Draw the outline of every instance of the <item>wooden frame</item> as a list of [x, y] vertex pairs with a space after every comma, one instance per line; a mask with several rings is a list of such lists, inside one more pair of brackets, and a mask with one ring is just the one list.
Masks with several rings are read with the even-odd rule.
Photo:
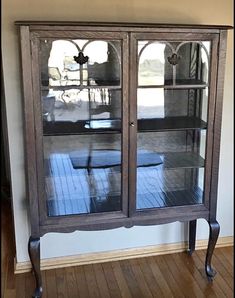
[[[123, 226], [130, 227], [137, 225], [146, 225], [161, 224], [178, 221], [189, 221], [189, 253], [195, 250], [196, 224], [197, 218], [203, 218], [209, 222], [210, 232], [205, 267], [209, 281], [216, 275], [211, 266], [211, 259], [219, 232], [219, 225], [216, 220], [218, 170], [222, 108], [223, 86], [226, 50], [226, 35], [231, 26], [147, 24], [109, 23], [43, 22], [15, 22], [20, 28], [22, 70], [24, 98], [25, 139], [27, 186], [27, 195], [29, 199], [31, 230], [31, 236], [29, 242], [29, 252], [36, 279], [36, 289], [33, 297], [41, 297], [42, 289], [40, 270], [40, 237], [49, 232], [71, 232], [75, 230], [93, 230], [110, 229]], [[39, 99], [40, 92], [39, 59], [39, 42], [40, 38], [87, 38], [107, 40], [122, 40], [122, 46], [122, 170], [122, 211], [95, 214], [73, 215], [48, 218], [46, 207], [46, 200], [39, 197], [44, 193], [42, 141], [42, 132], [41, 105]], [[211, 57], [209, 83], [209, 96], [206, 147], [206, 160], [204, 181], [205, 189], [205, 203], [189, 206], [178, 206], [166, 208], [149, 209], [136, 211], [136, 184], [137, 100], [137, 40], [198, 41], [211, 41]], [[197, 88], [197, 85], [191, 87]]]
[[40, 80], [39, 75], [39, 55], [38, 51], [39, 47], [39, 40], [45, 38], [52, 38], [52, 36], [62, 39], [71, 38], [75, 38], [75, 37], [88, 39], [89, 38], [96, 40], [121, 40], [123, 49], [122, 54], [122, 74], [123, 72], [122, 99], [122, 156], [122, 211], [101, 213], [97, 214], [90, 214], [72, 215], [70, 219], [66, 216], [62, 216], [59, 218], [51, 218], [47, 216], [47, 211], [45, 195], [43, 200], [39, 199], [38, 201], [40, 213], [40, 226], [52, 225], [57, 222], [61, 225], [67, 226], [71, 221], [75, 220], [72, 218], [76, 217], [76, 226], [84, 223], [89, 224], [96, 222], [96, 220], [115, 218], [123, 218], [127, 217], [128, 210], [127, 201], [127, 186], [128, 178], [127, 170], [128, 172], [127, 164], [128, 166], [127, 142], [128, 138], [127, 134], [128, 122], [128, 101], [127, 97], [128, 91], [128, 57], [127, 53], [128, 49], [128, 38], [127, 34], [123, 33], [106, 34], [102, 32], [97, 34], [93, 32], [74, 32], [65, 34], [64, 32], [53, 32], [41, 31], [32, 33], [32, 60], [33, 78], [34, 94], [36, 98], [34, 99], [35, 119], [35, 141], [37, 149], [37, 157], [38, 187], [38, 193], [44, 194], [44, 188], [45, 190], [43, 172], [43, 155], [42, 124], [41, 126], [42, 120], [41, 103], [37, 99], [40, 93], [39, 84]]
[[[168, 42], [177, 40], [192, 41], [204, 40], [211, 42], [211, 58], [209, 74], [210, 74], [209, 83], [210, 88], [209, 91], [208, 104], [210, 108], [208, 110], [208, 122], [206, 146], [206, 157], [205, 159], [206, 163], [205, 167], [206, 171], [204, 180], [205, 190], [204, 201], [203, 205], [209, 210], [210, 192], [211, 160], [212, 152], [211, 144], [212, 144], [214, 129], [213, 125], [214, 121], [215, 105], [216, 97], [214, 84], [216, 80], [217, 72], [217, 56], [219, 39], [216, 34], [186, 34], [158, 33], [131, 33], [130, 39], [130, 43], [132, 46], [130, 54], [132, 61], [131, 75], [130, 104], [133, 107], [130, 111], [130, 118], [132, 122], [137, 123], [137, 78], [136, 76], [138, 72], [137, 50], [136, 46], [138, 40], [145, 40], [164, 41]], [[130, 151], [135, 153], [130, 155], [130, 163], [133, 167], [130, 167], [130, 177], [131, 181], [130, 186], [130, 193], [129, 197], [130, 201], [130, 214], [137, 215], [145, 212], [158, 215], [170, 212], [168, 207], [164, 210], [156, 207], [156, 210], [136, 211], [136, 174], [137, 130], [135, 127], [130, 130]], [[188, 206], [186, 211], [184, 206], [177, 207], [179, 213], [182, 208], [182, 213], [195, 210], [200, 210], [199, 206]]]

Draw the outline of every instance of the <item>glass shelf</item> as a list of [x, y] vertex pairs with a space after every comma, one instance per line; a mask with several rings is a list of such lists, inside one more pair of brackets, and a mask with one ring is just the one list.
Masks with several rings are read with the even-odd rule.
[[[64, 135], [68, 134], [73, 135], [79, 134], [108, 133], [120, 133], [121, 129], [121, 120], [117, 119], [101, 119], [97, 120], [83, 120], [75, 122], [69, 121], [58, 121], [54, 122], [50, 121], [44, 121], [43, 126], [44, 135]], [[207, 123], [199, 118], [193, 117], [181, 116], [183, 117], [171, 117], [152, 119], [138, 119], [138, 132], [148, 132], [168, 130], [187, 130], [207, 129]]]
[[191, 130], [202, 129], [206, 129], [207, 127], [207, 123], [199, 118], [195, 117], [181, 116], [177, 117], [170, 117], [151, 119], [139, 119], [138, 122], [138, 132], [149, 132], [153, 131], [170, 130], [185, 130], [189, 129]]
[[116, 90], [117, 89], [121, 89], [121, 87], [118, 81], [115, 85], [115, 82], [103, 82], [106, 84], [100, 85], [70, 85], [52, 86], [45, 86], [47, 87], [41, 86], [41, 90], [44, 91], [51, 89], [51, 90], [56, 91], [62, 91], [75, 89], [79, 90], [88, 89], [88, 90], [93, 89], [107, 89], [112, 90], [112, 89]]
[[75, 122], [69, 121], [60, 121], [52, 122], [48, 121], [44, 123], [43, 127], [44, 135], [66, 135], [66, 134], [70, 135], [83, 134], [112, 133], [120, 133], [121, 131], [121, 120], [115, 119], [110, 120], [108, 119], [101, 119], [99, 120], [83, 120]]
[[137, 209], [142, 209], [161, 208], [179, 206], [191, 205], [202, 204], [203, 191], [198, 187], [194, 187], [196, 188], [176, 191], [156, 192], [151, 192], [151, 196], [148, 195], [150, 194], [144, 194], [138, 195], [137, 200]]
[[166, 80], [165, 79], [164, 84], [154, 85], [139, 85], [138, 88], [155, 88], [174, 89], [203, 89], [207, 87], [208, 85], [207, 83], [201, 80], [193, 79], [179, 79], [175, 81], [175, 85], [173, 82], [173, 80]]
[[[151, 151], [145, 150], [139, 150], [137, 153], [137, 167], [150, 167], [163, 168], [197, 168], [204, 167], [204, 159], [199, 155], [195, 153], [189, 152], [175, 152], [159, 153]], [[72, 165], [74, 169], [83, 169], [102, 168], [106, 168], [113, 167], [121, 165], [121, 152], [117, 150], [97, 150], [97, 149], [90, 152], [87, 150], [79, 151], [75, 151], [69, 154]]]

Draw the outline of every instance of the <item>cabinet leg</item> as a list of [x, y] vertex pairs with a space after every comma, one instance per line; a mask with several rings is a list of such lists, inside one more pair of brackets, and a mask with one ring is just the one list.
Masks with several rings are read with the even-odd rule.
[[42, 297], [42, 283], [40, 267], [40, 238], [36, 238], [30, 237], [29, 240], [28, 245], [28, 249], [29, 255], [31, 262], [33, 270], [34, 276], [35, 276], [36, 286], [35, 291], [32, 297], [34, 298], [38, 298]]
[[189, 221], [189, 250], [188, 252], [191, 256], [192, 254], [195, 250], [196, 234], [196, 230], [197, 220], [191, 220], [193, 221]]
[[205, 264], [205, 268], [207, 276], [210, 281], [212, 281], [214, 276], [215, 276], [216, 272], [211, 266], [211, 261], [214, 249], [219, 235], [220, 227], [217, 221], [215, 220], [213, 221], [209, 221], [209, 229], [210, 227], [208, 246], [206, 256]]

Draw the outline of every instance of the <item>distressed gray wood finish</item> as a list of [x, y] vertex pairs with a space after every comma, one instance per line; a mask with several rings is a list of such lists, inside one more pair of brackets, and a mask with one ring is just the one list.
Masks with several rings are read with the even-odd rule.
[[36, 238], [30, 237], [29, 239], [28, 246], [28, 250], [30, 258], [32, 264], [33, 272], [35, 276], [36, 286], [35, 291], [33, 295], [33, 298], [38, 298], [42, 297], [42, 280], [40, 268], [40, 238]]
[[210, 281], [212, 281], [213, 277], [216, 275], [216, 271], [212, 268], [211, 263], [212, 257], [215, 247], [217, 240], [219, 235], [220, 227], [217, 221], [215, 220], [213, 221], [208, 221], [210, 233], [209, 231], [209, 238], [207, 251], [206, 255], [205, 268], [206, 273], [209, 280]]
[[216, 96], [215, 108], [214, 121], [214, 126], [213, 147], [213, 157], [212, 162], [211, 181], [210, 204], [210, 220], [215, 222], [216, 217], [217, 201], [218, 179], [219, 164], [220, 142], [221, 134], [222, 112], [223, 101], [224, 81], [225, 68], [226, 56], [227, 32], [227, 31], [222, 30], [220, 34], [219, 42], [218, 61], [217, 73]]
[[25, 152], [26, 174], [28, 186], [27, 189], [27, 195], [29, 202], [30, 215], [31, 229], [31, 235], [36, 238], [40, 233], [38, 205], [39, 200], [38, 196], [37, 185], [37, 179], [36, 156], [35, 140], [34, 121], [34, 111], [32, 97], [33, 99], [33, 92], [32, 79], [28, 79], [32, 77], [31, 58], [30, 34], [28, 26], [20, 26], [21, 56], [22, 77], [23, 85], [23, 98], [24, 118], [25, 140]]
[[189, 254], [192, 255], [192, 254], [195, 250], [196, 234], [196, 230], [197, 220], [193, 220], [189, 222]]
[[[196, 226], [196, 219], [203, 218], [208, 221], [210, 228], [210, 234], [205, 265], [206, 273], [209, 279], [213, 278], [214, 272], [211, 266], [211, 261], [213, 252], [219, 232], [219, 226], [216, 219], [218, 172], [224, 74], [226, 51], [226, 39], [227, 31], [231, 26], [202, 25], [146, 24], [79, 22], [24, 22], [15, 22], [20, 28], [25, 127], [25, 149], [27, 184], [27, 195], [29, 200], [31, 229], [32, 237], [29, 242], [29, 249], [34, 267], [38, 273], [39, 245], [39, 237], [49, 232], [72, 232], [76, 230], [96, 230], [111, 229], [123, 226], [127, 228], [138, 225], [148, 225], [163, 224], [178, 221], [186, 221], [190, 222], [189, 233], [189, 253], [193, 252], [195, 248]], [[39, 56], [40, 52], [39, 41], [44, 38], [52, 41], [56, 39], [80, 39], [120, 40], [122, 44], [122, 83], [118, 86], [103, 86], [98, 89], [109, 88], [113, 90], [122, 90], [122, 104], [121, 121], [111, 125], [109, 129], [102, 131], [102, 127], [97, 129], [85, 128], [83, 121], [71, 124], [71, 132], [66, 122], [54, 126], [49, 123], [43, 132], [42, 117]], [[49, 137], [54, 135], [63, 136], [71, 133], [77, 135], [88, 134], [92, 135], [109, 133], [109, 136], [122, 133], [121, 141], [122, 155], [121, 201], [122, 209], [117, 211], [61, 216], [48, 216], [45, 188], [44, 174], [43, 133]], [[190, 82], [176, 80], [177, 86], [166, 80], [164, 84], [151, 87], [176, 90], [191, 89], [203, 90], [209, 86], [207, 124], [192, 113], [189, 118], [182, 116], [176, 117], [172, 116], [162, 119], [150, 119], [137, 120], [137, 81], [138, 67], [137, 40], [150, 40], [175, 42], [188, 41], [211, 41], [211, 49], [209, 79], [208, 84], [195, 78]], [[154, 205], [138, 209], [136, 208], [137, 148], [137, 133], [145, 134], [168, 131], [176, 132], [181, 131], [192, 132], [193, 140], [199, 142], [198, 132], [203, 129], [207, 129], [205, 163], [202, 159], [198, 160], [190, 158], [182, 162], [175, 159], [169, 167], [205, 167], [204, 186], [204, 201], [193, 204], [181, 205], [183, 195], [177, 191], [178, 200], [173, 207], [169, 204], [155, 208]], [[57, 90], [69, 90], [73, 88], [81, 90], [82, 86], [57, 86]], [[37, 288], [40, 288], [40, 277], [36, 274]], [[199, 152], [197, 146], [194, 147], [194, 155]], [[144, 90], [147, 86], [138, 86]], [[167, 192], [168, 196], [172, 196], [171, 192]], [[194, 196], [195, 202], [199, 199]], [[87, 86], [90, 91], [92, 86]]]

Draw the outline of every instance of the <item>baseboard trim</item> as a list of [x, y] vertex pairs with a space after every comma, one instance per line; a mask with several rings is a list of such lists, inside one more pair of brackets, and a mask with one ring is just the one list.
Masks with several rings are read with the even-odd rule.
[[[179, 243], [163, 244], [159, 245], [149, 246], [137, 248], [126, 249], [111, 251], [95, 253], [83, 254], [79, 255], [67, 256], [57, 258], [43, 259], [41, 261], [41, 270], [48, 270], [52, 269], [90, 264], [121, 260], [127, 259], [144, 257], [175, 253], [185, 251], [187, 248], [188, 242], [181, 242]], [[15, 274], [21, 274], [19, 273], [29, 272], [31, 269], [31, 264], [28, 260], [28, 262], [15, 262]], [[233, 235], [228, 237], [220, 237], [217, 242], [216, 247], [220, 247], [233, 246]], [[196, 250], [207, 249], [208, 240], [196, 240]]]

